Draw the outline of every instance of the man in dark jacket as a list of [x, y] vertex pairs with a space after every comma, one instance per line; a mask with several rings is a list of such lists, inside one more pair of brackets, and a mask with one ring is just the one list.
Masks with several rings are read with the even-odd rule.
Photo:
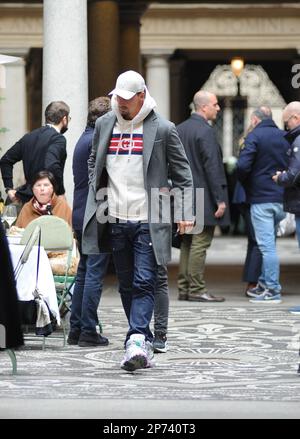
[[228, 205], [227, 185], [222, 158], [222, 151], [216, 139], [214, 131], [208, 122], [214, 121], [220, 108], [216, 96], [210, 92], [200, 90], [195, 95], [193, 101], [196, 110], [189, 118], [177, 127], [180, 138], [184, 146], [192, 171], [194, 188], [204, 188], [204, 227], [201, 233], [183, 235], [181, 247], [178, 281], [179, 300], [185, 300], [207, 302], [219, 302], [224, 301], [223, 297], [216, 297], [208, 293], [205, 283], [204, 275], [206, 252], [212, 241], [216, 225], [225, 226], [230, 224]]
[[289, 147], [288, 142], [284, 139], [285, 132], [277, 127], [273, 120], [270, 108], [265, 105], [256, 109], [251, 116], [251, 123], [254, 128], [245, 139], [245, 146], [240, 154], [237, 165], [238, 177], [245, 189], [247, 201], [250, 205], [251, 219], [254, 229], [257, 242], [263, 258], [262, 270], [257, 286], [247, 291], [247, 295], [253, 298], [249, 301], [257, 303], [264, 302], [281, 303], [281, 286], [279, 282], [279, 261], [276, 249], [276, 229], [279, 223], [285, 216], [283, 209], [283, 189], [272, 181], [272, 177], [277, 170], [284, 170], [287, 165], [287, 151]]
[[78, 244], [80, 254], [80, 258], [72, 300], [72, 304], [70, 322], [70, 330], [67, 343], [71, 345], [78, 345], [81, 347], [102, 346], [106, 346], [109, 342], [107, 338], [97, 333], [96, 328], [98, 321], [97, 311], [102, 291], [103, 280], [109, 263], [110, 255], [107, 253], [84, 255], [82, 252], [82, 233], [83, 221], [86, 205], [89, 187], [88, 182], [88, 167], [87, 163], [92, 147], [92, 142], [96, 120], [111, 109], [110, 100], [108, 97], [98, 97], [90, 102], [88, 109], [87, 126], [78, 141], [75, 147], [73, 158], [74, 196], [73, 203], [72, 224]]
[[[300, 101], [293, 101], [286, 106], [283, 112], [283, 120], [287, 133], [285, 137], [291, 146], [288, 152], [289, 154], [289, 161], [288, 168], [282, 172], [278, 170], [272, 178], [280, 186], [284, 186], [284, 211], [296, 214], [295, 215], [297, 240], [300, 248]], [[300, 306], [297, 306], [290, 309], [289, 311], [294, 314], [300, 314]]]
[[295, 214], [297, 238], [300, 246], [300, 186], [297, 182], [300, 178], [300, 102], [295, 101], [288, 104], [283, 111], [283, 120], [287, 130], [285, 137], [291, 146], [289, 150], [289, 161], [288, 168], [282, 172], [278, 170], [273, 177], [273, 181], [277, 182], [278, 185], [284, 187], [284, 211]]
[[[26, 134], [1, 157], [0, 164], [1, 171], [6, 193], [12, 202], [20, 202], [23, 204], [30, 200], [33, 195], [31, 188], [31, 183], [36, 174], [42, 170], [47, 170], [52, 172], [55, 178], [58, 188], [57, 195], [61, 195], [65, 193], [63, 181], [63, 174], [66, 158], [66, 139], [62, 134], [68, 129], [69, 115], [70, 110], [68, 105], [61, 101], [54, 101], [49, 104], [45, 111], [45, 117], [46, 125], [31, 132]], [[23, 161], [23, 168], [26, 183], [22, 186], [14, 189], [13, 178], [13, 165], [19, 161]]]

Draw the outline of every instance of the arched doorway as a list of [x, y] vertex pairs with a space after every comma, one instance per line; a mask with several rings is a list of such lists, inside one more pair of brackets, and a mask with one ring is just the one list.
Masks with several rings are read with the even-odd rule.
[[[224, 159], [225, 161], [232, 156], [237, 156], [239, 147], [239, 142], [240, 138], [244, 133], [248, 125], [251, 112], [256, 108], [264, 104], [270, 106], [272, 109], [274, 121], [280, 126], [282, 126], [281, 116], [283, 107], [286, 103], [283, 98], [278, 89], [273, 83], [266, 72], [261, 65], [248, 64], [247, 63], [238, 79], [233, 73], [230, 65], [217, 65], [201, 88], [217, 95], [221, 104], [221, 110], [215, 127], [219, 141], [222, 146]], [[239, 80], [240, 86], [237, 85]]]

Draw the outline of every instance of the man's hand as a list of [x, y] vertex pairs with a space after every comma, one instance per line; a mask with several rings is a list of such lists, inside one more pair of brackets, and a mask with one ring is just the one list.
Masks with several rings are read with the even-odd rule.
[[225, 202], [222, 202], [218, 203], [218, 208], [214, 215], [217, 218], [221, 218], [224, 214], [226, 209], [226, 205]]
[[279, 171], [276, 171], [276, 174], [272, 176], [272, 180], [276, 183], [277, 183], [278, 178], [281, 174], [283, 172]]
[[16, 191], [15, 189], [11, 189], [7, 191], [7, 194], [11, 201], [14, 202], [18, 201], [17, 197], [16, 196]]
[[191, 232], [194, 226], [194, 221], [179, 221], [177, 224], [177, 232], [179, 232], [179, 234], [182, 234]]

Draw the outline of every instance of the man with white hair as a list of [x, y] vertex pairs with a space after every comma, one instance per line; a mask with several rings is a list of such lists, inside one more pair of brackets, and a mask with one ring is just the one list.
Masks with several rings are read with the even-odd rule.
[[[168, 171], [174, 187], [181, 193], [187, 189], [192, 189], [192, 176], [188, 161], [174, 125], [160, 116], [154, 109], [156, 105], [154, 99], [150, 96], [143, 77], [139, 73], [130, 70], [119, 75], [111, 98], [112, 111], [98, 119], [96, 123], [91, 154], [88, 162], [90, 183], [83, 232], [83, 253], [93, 254], [112, 249], [122, 302], [129, 326], [125, 341], [126, 352], [121, 364], [122, 368], [128, 371], [151, 367], [151, 345], [153, 338], [150, 326], [154, 305], [154, 292], [156, 284], [158, 265], [165, 266], [171, 257], [171, 227], [170, 218], [157, 221], [152, 216], [151, 194], [156, 191], [165, 196], [168, 189]], [[179, 232], [184, 233], [193, 227], [193, 218], [191, 213], [191, 218], [183, 218], [178, 221]]]
[[[272, 180], [279, 185], [284, 187], [284, 211], [296, 214], [295, 215], [297, 240], [300, 248], [300, 101], [293, 101], [284, 108], [282, 118], [287, 131], [286, 138], [291, 146], [289, 153], [289, 163], [287, 169], [281, 171], [277, 171]], [[294, 314], [300, 314], [300, 306], [297, 306], [290, 309], [290, 312]]]

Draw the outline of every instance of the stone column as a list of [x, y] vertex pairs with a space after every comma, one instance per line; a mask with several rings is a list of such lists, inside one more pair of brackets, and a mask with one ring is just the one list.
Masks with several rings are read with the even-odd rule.
[[[10, 51], [9, 54], [19, 57], [23, 57], [19, 61], [12, 63], [5, 64], [5, 73], [6, 81], [5, 88], [0, 89], [1, 102], [0, 103], [0, 128], [4, 127], [8, 130], [0, 134], [0, 157], [18, 140], [27, 132], [27, 119], [26, 96], [26, 90], [25, 59], [27, 52], [25, 49], [21, 51], [19, 49], [18, 52]], [[24, 183], [24, 179], [22, 163], [20, 162], [14, 166], [14, 183], [15, 187]], [[3, 195], [3, 189], [2, 178], [1, 181], [1, 189]], [[0, 52], [5, 53], [1, 49]]]
[[233, 155], [233, 116], [231, 104], [229, 100], [227, 100], [227, 104], [224, 108], [223, 113], [223, 140], [222, 144], [223, 148], [223, 156], [224, 160], [226, 160], [231, 156]]
[[187, 118], [190, 114], [189, 108], [190, 102], [188, 99], [187, 86], [186, 63], [186, 59], [173, 59], [170, 65], [170, 88], [171, 92], [170, 103], [170, 120], [176, 124], [178, 124]]
[[119, 13], [117, 1], [113, 0], [108, 1], [93, 1], [88, 3], [88, 47], [89, 69], [89, 100], [93, 99], [99, 96], [106, 95], [114, 88], [116, 79], [118, 75], [120, 58], [119, 49]]
[[170, 118], [170, 74], [169, 63], [168, 59], [172, 52], [166, 51], [159, 51], [152, 53], [143, 52], [146, 57], [146, 83], [148, 87], [150, 93], [156, 101], [157, 105], [157, 110], [160, 114], [168, 119]]
[[140, 72], [142, 72], [140, 48], [140, 28], [141, 24], [140, 21], [141, 17], [146, 10], [148, 6], [146, 2], [140, 2], [138, 3], [131, 1], [122, 0], [119, 4], [120, 16], [120, 71], [133, 70]]
[[33, 130], [40, 127], [44, 122], [44, 117], [42, 117], [42, 75], [43, 53], [42, 48], [30, 48], [27, 58], [26, 67], [27, 95], [28, 128], [29, 132]]
[[70, 107], [70, 112], [72, 119], [69, 125], [69, 130], [66, 135], [68, 155], [64, 175], [64, 179], [68, 201], [71, 202], [73, 195], [72, 159], [74, 147], [85, 126], [87, 113], [88, 93], [87, 62], [87, 5], [86, 0], [44, 0], [44, 40], [43, 63], [43, 112], [50, 102], [56, 100], [64, 100]]

